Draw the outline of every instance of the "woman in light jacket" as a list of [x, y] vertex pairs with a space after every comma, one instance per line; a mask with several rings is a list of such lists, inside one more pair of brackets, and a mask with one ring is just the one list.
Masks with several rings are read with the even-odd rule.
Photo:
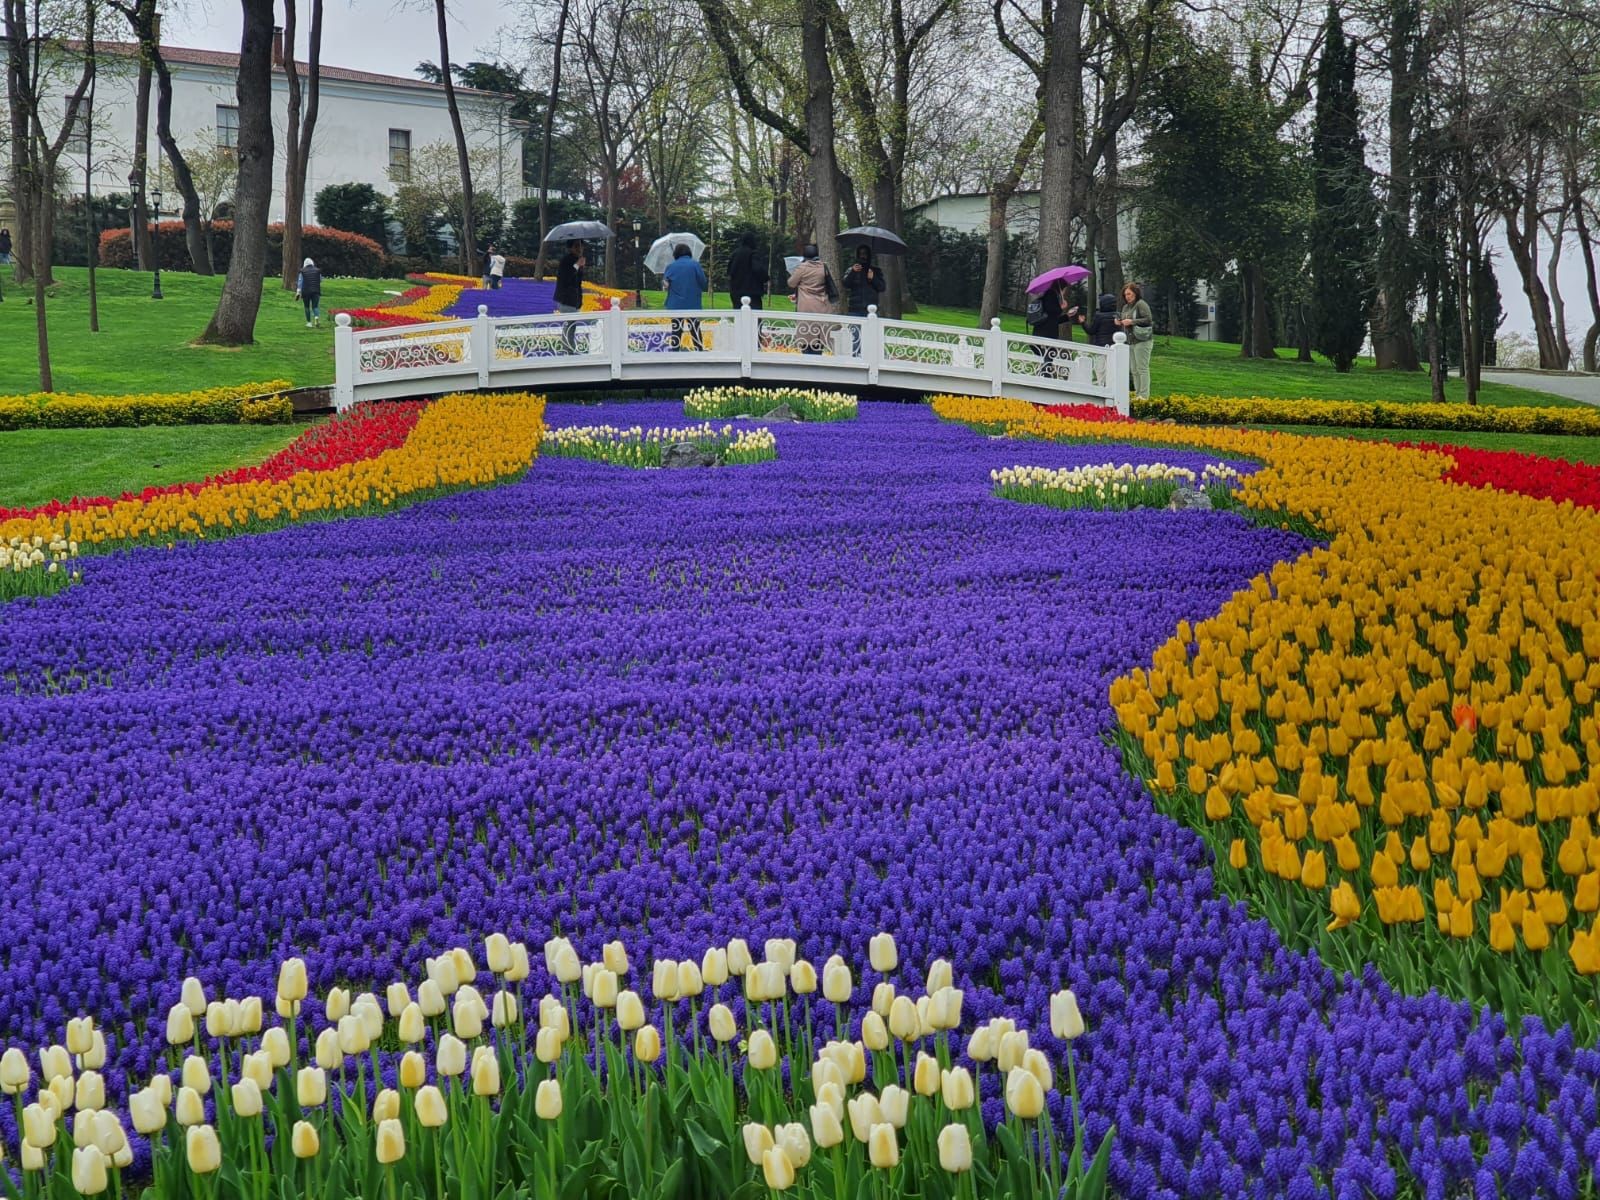
[[1127, 283], [1122, 292], [1123, 303], [1115, 323], [1127, 335], [1130, 345], [1130, 356], [1133, 394], [1138, 398], [1148, 399], [1150, 390], [1150, 364], [1154, 333], [1152, 312], [1149, 305], [1142, 297], [1142, 290], [1138, 284]]
[[[820, 261], [818, 247], [814, 244], [807, 244], [803, 251], [803, 260], [788, 276], [788, 289], [794, 293], [797, 312], [824, 313], [834, 311], [837, 291], [825, 264]], [[797, 325], [796, 338], [803, 353], [821, 354], [829, 326], [820, 322], [804, 322]]]

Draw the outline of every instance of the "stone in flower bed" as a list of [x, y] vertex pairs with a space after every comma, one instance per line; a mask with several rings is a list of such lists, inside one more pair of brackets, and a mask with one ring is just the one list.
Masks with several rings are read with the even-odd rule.
[[547, 431], [541, 450], [552, 457], [581, 458], [639, 468], [739, 465], [770, 461], [777, 457], [775, 438], [767, 428], [737, 430], [730, 425], [717, 429], [708, 423], [684, 428], [634, 426], [628, 429], [609, 425], [556, 427]]
[[[636, 965], [619, 939], [586, 964], [565, 936], [544, 942], [542, 970], [550, 989], [535, 1001], [524, 989], [534, 967], [527, 946], [497, 932], [484, 939], [482, 969], [464, 946], [426, 960], [421, 976], [388, 984], [383, 998], [334, 986], [322, 1000], [322, 1025], [310, 1017], [307, 964], [297, 957], [281, 964], [269, 1023], [263, 997], [209, 997], [198, 977], [185, 980], [164, 1022], [168, 1056], [142, 1087], [130, 1080], [125, 1100], [106, 1089], [107, 1038], [91, 1018], [70, 1018], [63, 1043], [38, 1049], [39, 1075], [18, 1046], [0, 1056], [0, 1084], [23, 1119], [15, 1157], [30, 1198], [46, 1183], [51, 1197], [121, 1194], [123, 1172], [148, 1167], [145, 1200], [249, 1200], [293, 1194], [338, 1198], [548, 1197], [595, 1194], [665, 1199], [786, 1193], [822, 1200], [882, 1193], [946, 1200], [1103, 1197], [1113, 1135], [1085, 1144], [1073, 1050], [1087, 1027], [1071, 990], [1050, 997], [1048, 1030], [1030, 1030], [1009, 1016], [972, 1020], [948, 960], [933, 960], [925, 974], [901, 969], [893, 936], [875, 935], [862, 981], [838, 953], [820, 967], [800, 956], [795, 939], [767, 938], [759, 962], [742, 938], [693, 958]], [[1059, 1084], [1069, 1108], [1068, 1157], [1045, 1107]], [[981, 1107], [986, 1092], [1007, 1118], [991, 1139]], [[150, 1148], [142, 1165], [129, 1130]]]
[[[1127, 459], [1201, 469], [1217, 452], [989, 441], [916, 407], [865, 405], [852, 427], [787, 426], [782, 458], [758, 471], [640, 473], [545, 455], [514, 484], [447, 497], [386, 516], [107, 556], [79, 586], [0, 616], [0, 906], [0, 1039], [30, 1048], [58, 1040], [69, 1016], [102, 1017], [111, 1095], [141, 1089], [164, 1058], [139, 1030], [160, 1029], [177, 979], [194, 973], [212, 994], [271, 997], [280, 959], [303, 953], [312, 987], [301, 1021], [320, 1030], [332, 985], [423, 977], [426, 956], [501, 928], [522, 939], [560, 928], [589, 962], [613, 936], [635, 957], [685, 959], [735, 938], [791, 938], [816, 955], [893, 931], [909, 979], [947, 958], [969, 1022], [1011, 1016], [1058, 1065], [1062, 1048], [1048, 1037], [1051, 995], [1070, 984], [1091, 1032], [1075, 1044], [1087, 1145], [1115, 1127], [1108, 1186], [1117, 1197], [1581, 1196], [1592, 1174], [1600, 1056], [1561, 1030], [1433, 993], [1404, 996], [1371, 971], [1336, 972], [1217, 890], [1216, 857], [1196, 830], [1160, 813], [1105, 739], [1111, 681], [1152, 658], [1184, 620], [1214, 612], [1310, 543], [1223, 512], [1056, 513], [992, 500], [988, 472], [1018, 459], [1056, 468]], [[556, 406], [551, 425], [681, 423], [679, 406]], [[1073, 1127], [1058, 1075], [1044, 1106], [1065, 1140]], [[535, 951], [526, 999], [559, 986]], [[1005, 1120], [1002, 1097], [985, 1087], [985, 1128]]]
[[689, 417], [716, 418], [755, 416], [771, 420], [825, 422], [853, 420], [857, 415], [857, 399], [849, 394], [788, 388], [762, 389], [739, 387], [697, 389], [686, 394], [684, 400], [684, 414]]
[[1224, 463], [1206, 464], [1198, 480], [1190, 468], [1156, 464], [1107, 463], [1062, 470], [1030, 466], [1018, 466], [991, 471], [995, 494], [1004, 498], [1066, 509], [1126, 510], [1137, 508], [1211, 509], [1214, 505], [1213, 490], [1227, 491], [1240, 476], [1236, 469]]

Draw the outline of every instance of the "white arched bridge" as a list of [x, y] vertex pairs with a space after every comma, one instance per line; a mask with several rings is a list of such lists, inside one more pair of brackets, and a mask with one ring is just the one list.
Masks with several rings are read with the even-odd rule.
[[343, 410], [358, 402], [478, 389], [628, 386], [746, 381], [851, 390], [867, 388], [1010, 397], [1046, 404], [1091, 403], [1128, 413], [1129, 350], [1120, 332], [1115, 346], [1101, 347], [1004, 332], [997, 319], [985, 330], [880, 318], [874, 309], [866, 317], [754, 310], [746, 303], [739, 310], [624, 310], [614, 302], [608, 311], [490, 318], [480, 305], [478, 317], [385, 329], [355, 330], [344, 313], [335, 318], [336, 408]]

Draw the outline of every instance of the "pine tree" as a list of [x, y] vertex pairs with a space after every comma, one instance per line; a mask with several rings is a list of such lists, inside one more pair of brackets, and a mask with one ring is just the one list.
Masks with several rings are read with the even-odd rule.
[[1355, 87], [1357, 47], [1344, 36], [1337, 0], [1329, 5], [1325, 42], [1317, 72], [1317, 92], [1312, 149], [1314, 210], [1310, 254], [1314, 347], [1332, 360], [1340, 373], [1349, 370], [1363, 343], [1374, 298], [1373, 271], [1377, 246], [1376, 206], [1360, 128], [1359, 101]]

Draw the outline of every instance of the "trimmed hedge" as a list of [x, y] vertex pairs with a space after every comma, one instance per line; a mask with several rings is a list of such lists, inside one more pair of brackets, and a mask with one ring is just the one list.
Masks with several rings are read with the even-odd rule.
[[[379, 244], [364, 236], [340, 230], [309, 226], [303, 230], [302, 257], [313, 257], [325, 276], [383, 277], [387, 256]], [[161, 269], [184, 272], [191, 269], [182, 221], [163, 221], [155, 228]], [[100, 236], [100, 264], [112, 268], [132, 268], [135, 262], [129, 228], [106, 229]], [[226, 270], [232, 252], [233, 222], [220, 220], [212, 223], [213, 268], [220, 274]], [[266, 277], [281, 274], [283, 229], [281, 222], [268, 226]]]
[[0, 431], [36, 428], [90, 428], [198, 424], [283, 424], [293, 420], [293, 403], [282, 393], [294, 385], [282, 379], [173, 394], [140, 394], [117, 396], [47, 393], [0, 397]]
[[1132, 402], [1131, 416], [1148, 420], [1167, 419], [1189, 424], [1317, 425], [1330, 427], [1375, 428], [1582, 435], [1600, 435], [1600, 409], [1543, 407], [1505, 407], [1461, 404], [1356, 402], [1262, 397], [1242, 398], [1176, 394]]

